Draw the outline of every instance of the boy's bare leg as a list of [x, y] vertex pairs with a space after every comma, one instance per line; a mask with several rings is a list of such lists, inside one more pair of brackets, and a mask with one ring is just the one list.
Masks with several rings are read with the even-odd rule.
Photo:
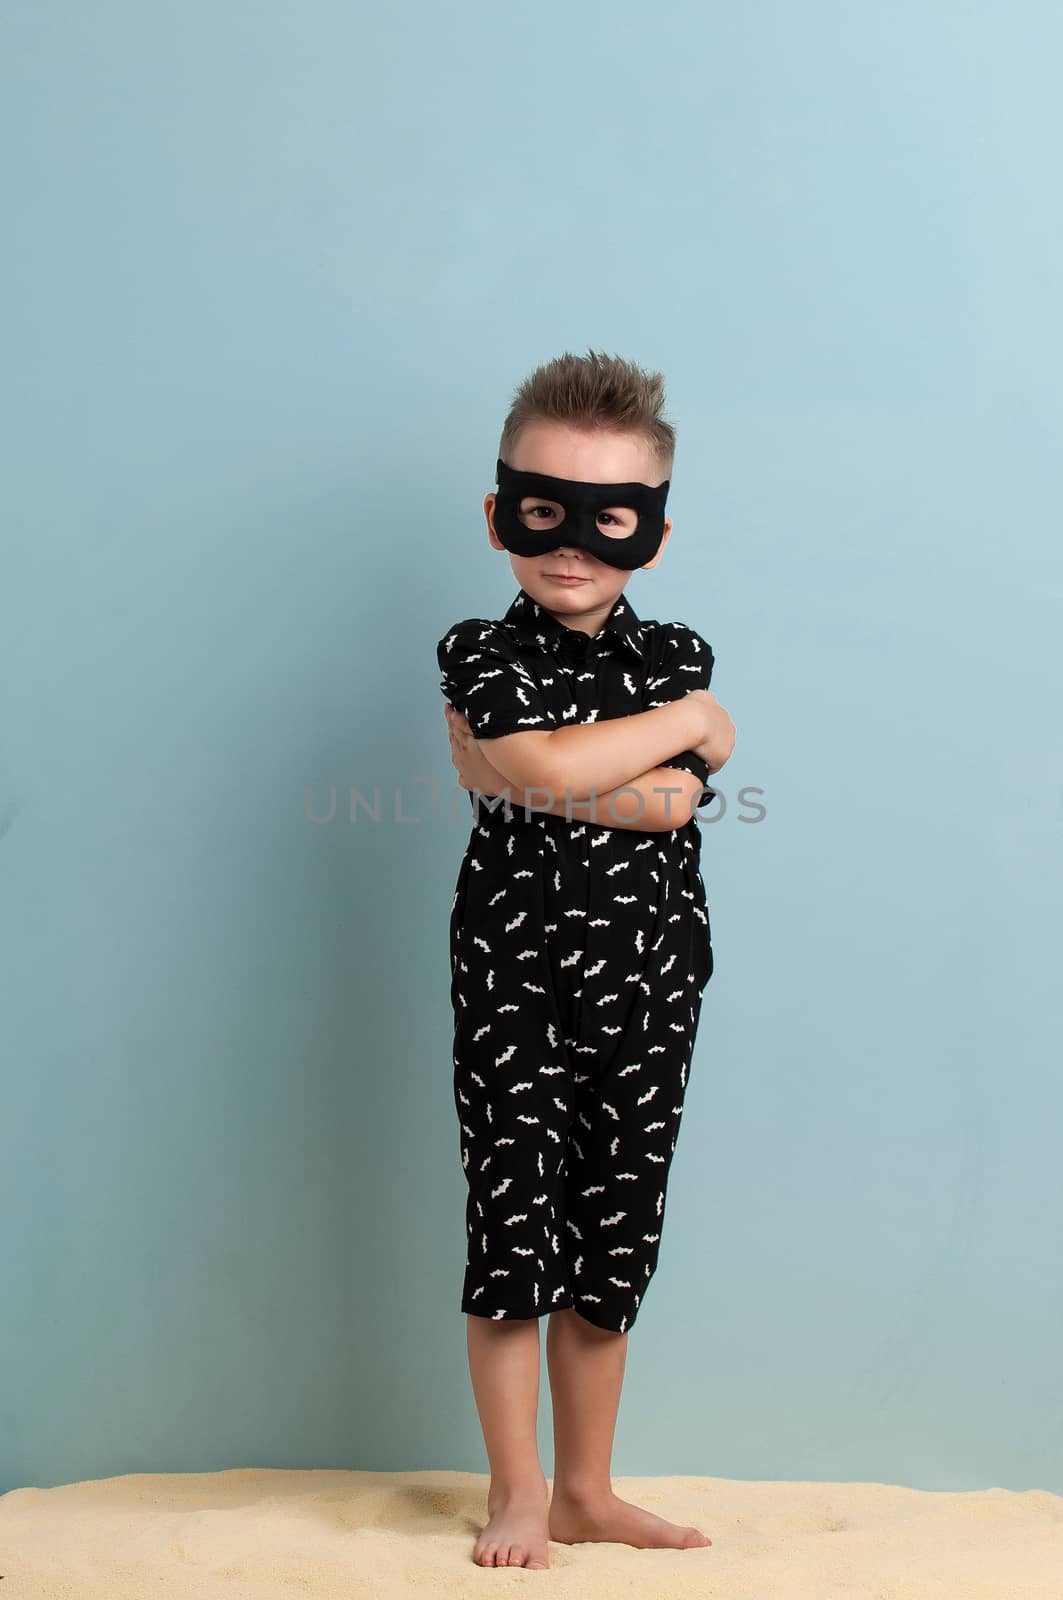
[[489, 1519], [474, 1548], [474, 1561], [485, 1566], [548, 1567], [547, 1485], [538, 1452], [536, 1429], [539, 1397], [540, 1359], [539, 1319], [492, 1319], [467, 1313], [467, 1338], [470, 1372], [491, 1471], [488, 1505]]
[[551, 1386], [554, 1424], [555, 1464], [548, 1525], [549, 1537], [560, 1542], [607, 1541], [624, 1542], [640, 1547], [700, 1548], [713, 1542], [696, 1528], [674, 1524], [614, 1495], [611, 1485], [610, 1462], [627, 1352], [628, 1335], [601, 1329], [585, 1320], [572, 1307], [551, 1312], [547, 1336], [547, 1360]]

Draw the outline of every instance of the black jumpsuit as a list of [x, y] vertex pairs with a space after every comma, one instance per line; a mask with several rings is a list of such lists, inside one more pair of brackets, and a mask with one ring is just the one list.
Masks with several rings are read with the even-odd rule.
[[[631, 1329], [658, 1258], [667, 1188], [703, 993], [713, 971], [711, 936], [700, 866], [701, 829], [696, 818], [669, 831], [644, 831], [573, 820], [492, 801], [470, 794], [474, 824], [458, 875], [450, 918], [455, 1098], [467, 1192], [467, 1256], [461, 1310], [494, 1319], [529, 1318], [569, 1306], [598, 1327], [621, 1332]], [[681, 623], [640, 622], [623, 593], [595, 638], [554, 620], [522, 587], [501, 622], [472, 618], [456, 624], [436, 645], [443, 696], [466, 715], [476, 738], [597, 721], [651, 709], [710, 683], [714, 654], [704, 639]], [[684, 752], [665, 763], [707, 780], [708, 766], [696, 753]]]

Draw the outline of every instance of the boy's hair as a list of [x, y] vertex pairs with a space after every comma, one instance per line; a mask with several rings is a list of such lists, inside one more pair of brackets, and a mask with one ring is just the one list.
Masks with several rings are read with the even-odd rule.
[[589, 350], [586, 358], [567, 352], [536, 369], [514, 390], [513, 401], [502, 431], [498, 454], [507, 464], [522, 427], [532, 420], [559, 422], [578, 427], [601, 428], [632, 434], [646, 441], [663, 478], [670, 478], [676, 441], [676, 428], [660, 415], [664, 400], [664, 377], [660, 372], [648, 372], [634, 363]]

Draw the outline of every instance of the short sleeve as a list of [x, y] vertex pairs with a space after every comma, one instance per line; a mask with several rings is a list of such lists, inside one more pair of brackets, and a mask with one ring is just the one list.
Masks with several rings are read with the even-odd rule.
[[[648, 677], [646, 687], [646, 710], [681, 698], [693, 688], [709, 688], [715, 658], [711, 647], [696, 631], [681, 623], [672, 623], [658, 627], [658, 657]], [[697, 777], [704, 787], [697, 806], [710, 804], [717, 793], [708, 786], [709, 770], [707, 762], [693, 751], [684, 751], [659, 764], [681, 770]]]
[[440, 688], [445, 698], [467, 717], [474, 738], [492, 738], [529, 730], [551, 730], [557, 725], [545, 702], [542, 689], [518, 657], [515, 645], [502, 624], [475, 617], [458, 623], [437, 643], [437, 661], [441, 673]]

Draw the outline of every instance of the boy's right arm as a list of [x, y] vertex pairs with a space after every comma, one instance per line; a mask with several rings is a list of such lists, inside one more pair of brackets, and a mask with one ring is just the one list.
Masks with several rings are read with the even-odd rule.
[[479, 735], [489, 760], [509, 781], [523, 788], [543, 787], [560, 797], [567, 793], [575, 800], [586, 799], [592, 787], [600, 794], [620, 786], [699, 744], [708, 732], [704, 700], [696, 692], [650, 710], [593, 723], [571, 724], [552, 730], [533, 730], [494, 737]]

